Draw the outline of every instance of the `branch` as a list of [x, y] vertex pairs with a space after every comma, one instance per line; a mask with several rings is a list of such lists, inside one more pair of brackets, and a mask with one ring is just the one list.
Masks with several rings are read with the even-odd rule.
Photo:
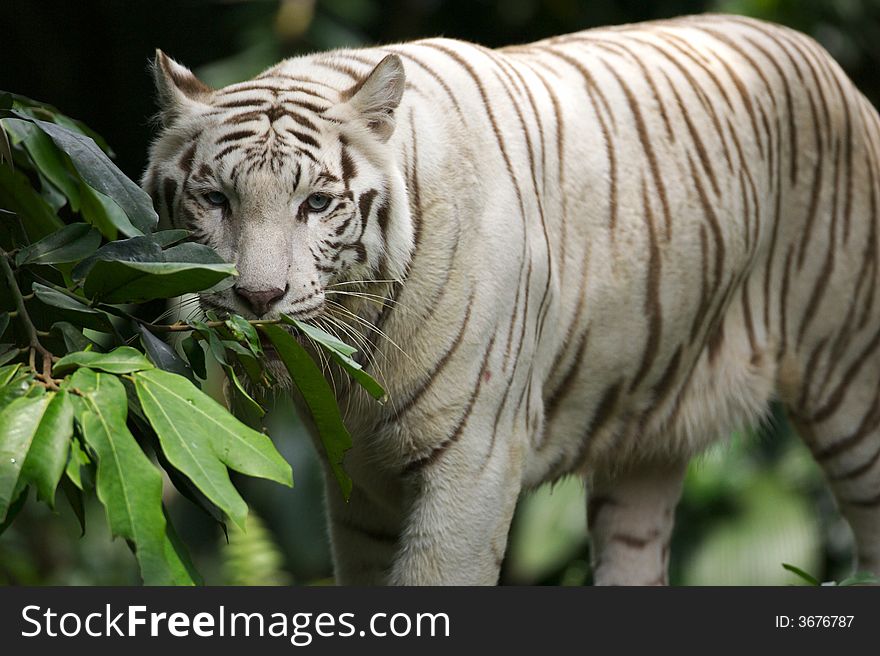
[[33, 354], [38, 353], [43, 357], [42, 368], [42, 373], [38, 375], [51, 390], [57, 387], [51, 375], [52, 362], [58, 359], [39, 342], [39, 334], [43, 331], [38, 331], [34, 325], [25, 304], [25, 298], [22, 293], [9, 262], [9, 254], [0, 248], [0, 267], [7, 282], [16, 305], [16, 317], [23, 325], [29, 341], [29, 347], [31, 351], [30, 366], [36, 372]]
[[[90, 306], [118, 317], [133, 321], [154, 332], [167, 333], [192, 331], [196, 329], [189, 324], [179, 321], [172, 324], [157, 324], [140, 318], [112, 305], [97, 303]], [[56, 284], [35, 275], [42, 284], [79, 302], [86, 304], [87, 300], [65, 287]], [[250, 324], [256, 327], [263, 325], [272, 325], [282, 323], [281, 319], [269, 319], [265, 320], [247, 320]], [[210, 328], [219, 328], [227, 325], [222, 321], [208, 321], [204, 324]]]
[[[179, 321], [173, 324], [155, 324], [130, 315], [128, 316], [146, 328], [158, 332], [183, 332], [197, 330], [192, 325], [185, 323]], [[281, 319], [273, 319], [269, 320], [247, 320], [252, 326], [273, 325], [282, 323]], [[203, 324], [210, 328], [216, 328], [225, 327], [226, 323], [222, 321], [208, 321]]]

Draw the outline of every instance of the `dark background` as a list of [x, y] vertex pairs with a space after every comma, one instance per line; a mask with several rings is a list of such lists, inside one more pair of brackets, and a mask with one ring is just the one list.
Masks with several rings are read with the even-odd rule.
[[[880, 101], [880, 0], [590, 0], [393, 0], [154, 0], [5, 0], [0, 15], [0, 88], [53, 104], [67, 114], [84, 121], [109, 141], [124, 172], [137, 180], [144, 166], [155, 108], [147, 65], [157, 46], [196, 71], [208, 84], [221, 85], [249, 77], [288, 55], [343, 46], [366, 45], [440, 35], [473, 40], [492, 46], [523, 42], [600, 25], [710, 11], [730, 11], [781, 22], [813, 35], [832, 53], [875, 105]], [[691, 466], [678, 516], [671, 571], [673, 584], [784, 584], [798, 581], [781, 566], [790, 561], [824, 580], [845, 577], [851, 556], [851, 540], [810, 457], [778, 412], [766, 426], [734, 436]], [[327, 583], [331, 574], [322, 506], [322, 488], [314, 454], [291, 409], [285, 405], [270, 415], [271, 434], [293, 466], [297, 487], [292, 491], [262, 481], [237, 481], [254, 509], [248, 533], [226, 533], [169, 489], [167, 501], [179, 530], [210, 584]], [[0, 540], [0, 584], [121, 584], [138, 582], [134, 560], [121, 541], [110, 542], [100, 506], [90, 506], [85, 538], [63, 501], [57, 514], [32, 503]], [[501, 582], [580, 585], [591, 580], [584, 527], [584, 492], [579, 481], [569, 480], [521, 499]]]
[[100, 0], [5, 0], [0, 87], [48, 102], [91, 125], [114, 146], [121, 168], [136, 178], [143, 167], [150, 128], [147, 118], [155, 111], [147, 65], [157, 46], [193, 70], [231, 57], [237, 60], [227, 73], [248, 76], [286, 56], [333, 47], [376, 44], [439, 35], [472, 40], [491, 46], [519, 43], [595, 26], [719, 10], [738, 12], [769, 18], [812, 33], [826, 45], [870, 98], [880, 98], [880, 3], [876, 0], [597, 0], [395, 0], [380, 2], [373, 0]]

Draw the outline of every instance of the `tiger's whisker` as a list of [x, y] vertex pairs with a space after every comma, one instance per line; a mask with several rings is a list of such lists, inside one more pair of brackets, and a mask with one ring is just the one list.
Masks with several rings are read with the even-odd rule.
[[328, 285], [327, 288], [331, 288], [339, 286], [348, 285], [360, 284], [381, 283], [390, 283], [403, 284], [403, 281], [399, 279], [378, 279], [374, 280], [355, 280], [339, 282]]
[[376, 326], [371, 322], [356, 314], [344, 306], [329, 300], [328, 299], [327, 304], [337, 307], [353, 320], [356, 321], [367, 328], [375, 332], [395, 348], [412, 363], [417, 365], [416, 361], [383, 331]]
[[[359, 351], [363, 354], [364, 358], [368, 364], [372, 364], [378, 370], [378, 363], [374, 355], [377, 350], [375, 344], [354, 327], [349, 325], [342, 321], [332, 314], [329, 314], [324, 317], [327, 321], [352, 338], [359, 347]], [[332, 330], [328, 330], [332, 335], [336, 333]], [[383, 353], [383, 357], [387, 360], [387, 356]]]
[[389, 304], [403, 307], [401, 303], [393, 299], [374, 294], [364, 292], [335, 290], [325, 290], [325, 294], [333, 294], [349, 296], [366, 299], [379, 305]]

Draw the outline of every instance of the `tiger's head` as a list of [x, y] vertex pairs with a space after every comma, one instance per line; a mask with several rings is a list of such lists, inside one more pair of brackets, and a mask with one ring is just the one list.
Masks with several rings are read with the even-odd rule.
[[404, 181], [394, 155], [395, 116], [404, 91], [404, 69], [397, 55], [386, 56], [367, 75], [353, 81], [309, 65], [308, 58], [289, 60], [253, 79], [216, 90], [204, 84], [189, 70], [158, 50], [153, 69], [160, 107], [160, 131], [152, 146], [143, 185], [153, 198], [164, 226], [190, 230], [192, 238], [208, 245], [237, 267], [239, 275], [232, 288], [202, 295], [202, 307], [261, 319], [284, 313], [297, 318], [311, 318], [323, 313], [327, 286], [342, 281], [403, 277], [412, 249], [412, 232]]

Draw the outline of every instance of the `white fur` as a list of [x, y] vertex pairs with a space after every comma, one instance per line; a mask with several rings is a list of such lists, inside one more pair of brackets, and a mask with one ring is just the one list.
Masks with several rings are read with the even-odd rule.
[[[880, 317], [879, 287], [858, 281], [871, 231], [870, 188], [875, 186], [878, 136], [877, 115], [823, 51], [801, 35], [767, 24], [715, 16], [597, 30], [496, 52], [448, 38], [290, 59], [256, 79], [285, 87], [294, 99], [302, 77], [336, 98], [321, 129], [323, 163], [336, 169], [342, 138], [357, 167], [353, 190], [379, 189], [390, 209], [384, 241], [371, 218], [364, 234], [367, 262], [328, 276], [315, 270], [306, 250], [321, 234], [317, 225], [292, 225], [286, 218], [311, 190], [291, 183], [293, 155], [284, 170], [249, 177], [234, 231], [204, 217], [211, 243], [236, 263], [250, 285], [313, 284], [369, 323], [382, 320], [380, 336], [353, 319], [346, 324], [378, 344], [367, 366], [390, 393], [384, 409], [334, 375], [355, 443], [345, 460], [356, 487], [348, 503], [327, 477], [338, 580], [351, 583], [495, 583], [518, 493], [570, 472], [587, 478], [598, 516], [592, 519], [599, 583], [663, 583], [674, 509], [687, 459], [735, 428], [761, 420], [772, 397], [781, 399], [821, 446], [856, 428], [875, 401], [880, 362], [869, 346]], [[200, 133], [197, 159], [210, 158], [223, 131], [211, 111], [220, 96], [271, 101], [268, 91], [235, 92], [234, 85], [211, 98], [195, 98], [154, 144], [145, 184], [156, 191], [195, 130]], [[847, 111], [854, 149], [848, 234], [834, 227], [835, 266], [824, 270], [831, 227], [841, 225], [843, 191], [835, 189], [834, 152], [843, 152]], [[811, 240], [803, 242], [816, 162], [817, 83], [831, 108], [829, 130], [819, 136], [825, 170]], [[880, 563], [876, 511], [858, 511], [855, 524], [863, 563]], [[395, 299], [383, 315], [371, 299], [331, 296], [334, 283], [379, 278], [403, 281], [364, 283], [348, 288]], [[815, 419], [845, 378], [854, 391], [829, 418]], [[844, 324], [857, 286], [865, 320]], [[845, 374], [864, 351], [869, 363], [848, 379]], [[868, 492], [880, 484], [876, 466], [866, 476]], [[808, 76], [806, 61], [819, 69], [818, 83]], [[833, 342], [844, 345], [832, 356], [821, 351]], [[817, 276], [828, 282], [816, 301]], [[226, 296], [230, 309], [248, 311]], [[287, 312], [290, 293], [276, 308]], [[652, 290], [651, 266], [660, 271]]]

